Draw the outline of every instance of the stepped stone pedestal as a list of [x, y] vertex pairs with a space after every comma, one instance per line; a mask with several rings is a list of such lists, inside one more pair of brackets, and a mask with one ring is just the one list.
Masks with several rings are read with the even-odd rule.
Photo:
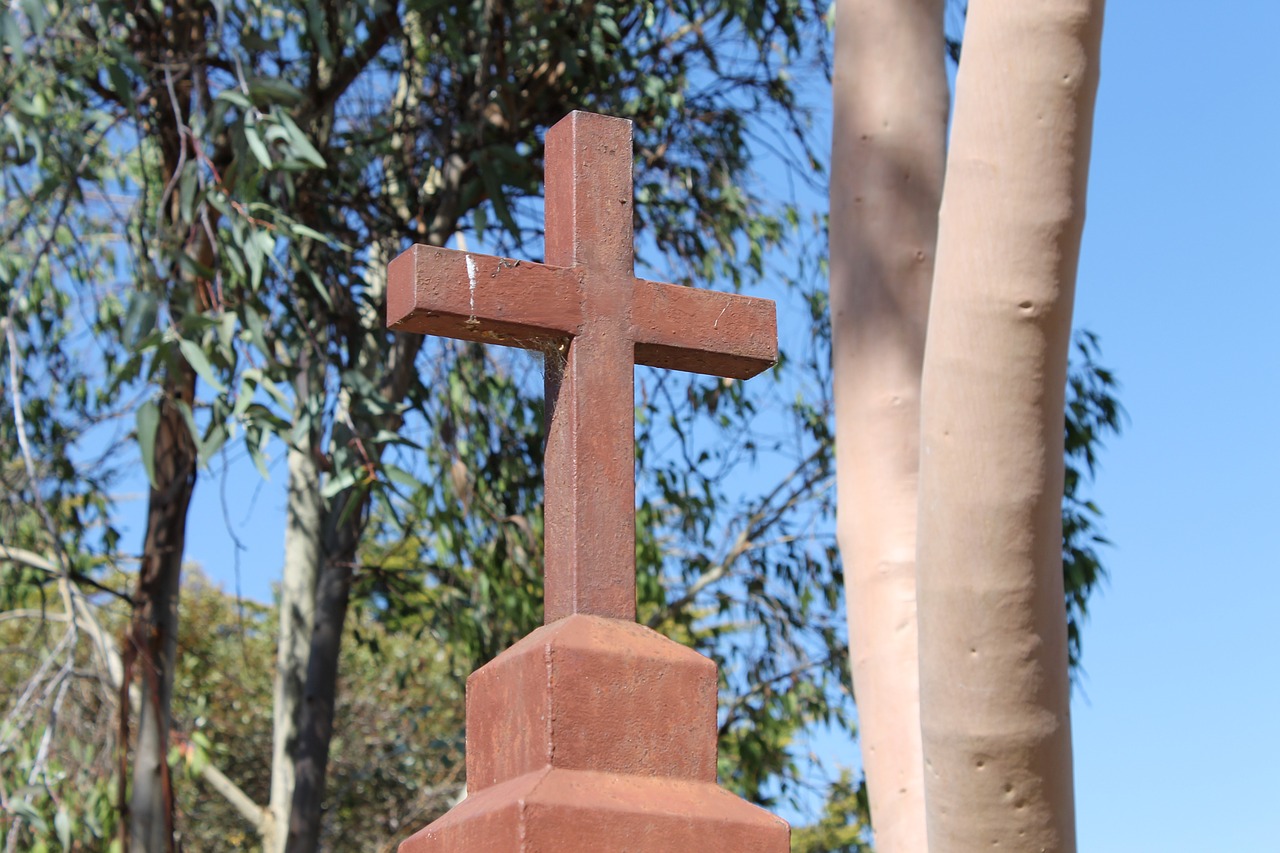
[[578, 614], [541, 627], [469, 678], [467, 690], [467, 798], [449, 813], [401, 844], [400, 853], [622, 853], [785, 853], [790, 849], [787, 823], [716, 785], [716, 670], [713, 661], [633, 622]]

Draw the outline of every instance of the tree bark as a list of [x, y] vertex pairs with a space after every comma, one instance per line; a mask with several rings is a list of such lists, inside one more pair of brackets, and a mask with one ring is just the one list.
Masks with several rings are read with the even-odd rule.
[[837, 449], [838, 511], [837, 529], [845, 578], [853, 683], [857, 698], [859, 735], [877, 849], [883, 853], [909, 853], [926, 850], [922, 747], [920, 740], [915, 567], [920, 384], [943, 174], [948, 101], [942, 0], [841, 0], [837, 8], [833, 91], [834, 114], [830, 211], [830, 280]]
[[[288, 450], [289, 481], [286, 520], [283, 578], [280, 590], [277, 665], [274, 682], [273, 713], [273, 746], [269, 811], [271, 819], [267, 837], [263, 839], [264, 849], [275, 853], [284, 850], [288, 835], [288, 818], [296, 780], [296, 754], [315, 614], [317, 585], [322, 546], [321, 537], [324, 509], [320, 493], [320, 473], [311, 430], [307, 430], [299, 442]], [[295, 418], [304, 412], [309, 393], [310, 372], [305, 365], [295, 386], [299, 402]]]
[[923, 380], [918, 564], [922, 717], [930, 851], [1071, 851], [1075, 849], [1067, 642], [1061, 559], [1064, 390], [1075, 278], [1083, 219], [1103, 7], [1103, 0], [1046, 0], [1036, 3], [974, 1], [970, 6], [947, 169]]
[[[177, 348], [171, 347], [171, 360], [163, 365], [159, 415], [153, 450], [155, 480], [149, 489], [147, 521], [130, 623], [124, 648], [119, 747], [123, 766], [129, 742], [129, 695], [135, 670], [141, 683], [138, 728], [131, 774], [120, 768], [120, 801], [123, 807], [126, 775], [133, 779], [126, 816], [122, 815], [121, 830], [131, 853], [157, 853], [173, 849], [173, 803], [168, 757], [172, 686], [176, 654], [179, 591], [188, 509], [197, 478], [198, 449], [187, 423], [195, 401], [196, 373]], [[186, 136], [192, 105], [192, 85], [204, 47], [204, 19], [188, 0], [171, 0], [162, 12], [154, 7], [139, 17], [136, 38], [143, 48], [155, 91], [168, 91], [171, 97], [146, 104], [160, 154], [162, 180], [167, 187], [177, 176], [189, 152]], [[211, 232], [183, 220], [175, 197], [160, 211], [166, 227], [153, 235], [159, 242], [176, 235], [172, 246], [207, 268], [214, 260]], [[158, 248], [155, 256], [162, 259], [171, 322], [176, 326], [184, 313], [204, 305], [201, 282]]]
[[[361, 485], [342, 490], [327, 503], [317, 535], [320, 548], [313, 621], [308, 652], [304, 697], [299, 712], [299, 729], [294, 764], [295, 781], [291, 796], [285, 850], [289, 853], [312, 853], [319, 849], [327, 768], [337, 701], [338, 660], [357, 552], [366, 519], [362, 508], [368, 494]], [[383, 345], [385, 316], [380, 306], [385, 304], [386, 266], [393, 254], [389, 247], [374, 245], [371, 250], [365, 297], [354, 335], [364, 342], [354, 365], [373, 382], [380, 382], [382, 398], [387, 402], [404, 400], [414, 376], [414, 360], [424, 338], [416, 335], [397, 336], [390, 346]], [[380, 429], [399, 429], [399, 415], [370, 415], [374, 422], [363, 422], [346, 389], [342, 390], [329, 447], [336, 457], [338, 449], [356, 446], [371, 456], [364, 461], [375, 465], [379, 448], [359, 442], [361, 436], [375, 435]], [[304, 525], [290, 517], [289, 532], [305, 533]]]
[[[168, 761], [171, 699], [177, 635], [179, 586], [187, 513], [196, 479], [197, 449], [178, 404], [192, 405], [196, 373], [183, 361], [171, 368], [163, 387], [154, 451], [155, 484], [150, 488], [146, 531], [126, 652], [128, 667], [140, 676], [141, 698], [132, 771], [132, 790], [129, 802], [129, 850], [133, 853], [154, 853], [172, 849], [173, 827], [172, 792]], [[129, 678], [122, 684], [121, 719], [127, 729]]]
[[304, 699], [301, 708], [295, 765], [295, 779], [287, 828], [286, 851], [290, 853], [310, 853], [319, 849], [328, 758], [336, 709], [339, 654], [359, 536], [363, 519], [359, 507], [352, 508], [350, 514], [355, 518], [342, 523], [339, 519], [346, 501], [362, 500], [353, 489], [338, 494], [325, 519], [324, 554], [317, 580], [314, 621], [310, 639]]

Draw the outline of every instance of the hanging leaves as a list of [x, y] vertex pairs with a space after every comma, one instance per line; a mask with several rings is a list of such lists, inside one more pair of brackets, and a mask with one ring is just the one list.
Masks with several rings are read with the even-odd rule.
[[152, 486], [156, 486], [155, 467], [155, 442], [160, 413], [158, 405], [155, 400], [148, 400], [139, 407], [136, 416], [136, 423], [137, 439], [142, 463], [148, 479]]

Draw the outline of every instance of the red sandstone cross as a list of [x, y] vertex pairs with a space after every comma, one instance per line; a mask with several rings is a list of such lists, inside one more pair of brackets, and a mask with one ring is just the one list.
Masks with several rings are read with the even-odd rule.
[[635, 279], [632, 209], [632, 122], [576, 111], [552, 127], [546, 136], [545, 265], [415, 244], [389, 265], [387, 324], [392, 329], [554, 352], [545, 359], [549, 426], [545, 457], [545, 623], [578, 613], [635, 620], [634, 363], [744, 379], [768, 369], [777, 359], [775, 307], [768, 300]]

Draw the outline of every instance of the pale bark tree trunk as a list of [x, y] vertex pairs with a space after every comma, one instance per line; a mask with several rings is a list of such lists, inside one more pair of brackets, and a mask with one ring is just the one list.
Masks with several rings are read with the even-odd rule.
[[[311, 853], [319, 848], [328, 762], [337, 702], [339, 652], [359, 543], [365, 522], [362, 506], [366, 495], [357, 487], [344, 489], [328, 501], [315, 531], [318, 545], [313, 618], [307, 655], [305, 687], [298, 710], [298, 734], [292, 760], [294, 780], [285, 832], [285, 850], [289, 853]], [[389, 402], [403, 400], [413, 379], [414, 361], [424, 337], [399, 335], [389, 349], [370, 343], [358, 355], [355, 368], [364, 372], [371, 382], [381, 382], [383, 399]], [[373, 435], [381, 429], [399, 429], [399, 415], [373, 416], [375, 423], [362, 423], [345, 390], [339, 398], [330, 449], [357, 446], [370, 455], [366, 462], [376, 463], [380, 448], [359, 442], [360, 437]], [[394, 256], [394, 248], [375, 244], [371, 249], [363, 307], [357, 326], [367, 336], [383, 335], [387, 262]], [[290, 536], [309, 533], [305, 524], [289, 519]]]
[[1068, 667], [1061, 559], [1064, 391], [1075, 277], [1083, 218], [1103, 6], [1102, 0], [1045, 0], [1035, 3], [974, 1], [969, 11], [946, 177], [923, 382], [918, 563], [922, 722], [930, 851], [1073, 851], [1075, 847]]
[[[314, 398], [323, 397], [326, 368], [320, 361], [327, 357], [322, 340], [327, 332], [313, 331], [311, 338], [312, 349], [300, 352], [294, 384], [294, 442], [287, 454], [289, 477], [286, 511], [285, 550], [280, 592], [277, 664], [273, 687], [273, 740], [268, 823], [264, 828], [263, 853], [284, 853], [291, 845], [291, 818], [299, 787], [300, 760], [304, 796], [315, 782], [315, 769], [305, 756], [308, 726], [314, 727], [314, 714], [308, 719], [307, 705], [316, 703], [315, 664], [328, 673], [329, 687], [319, 687], [320, 697], [336, 695], [337, 652], [345, 614], [345, 592], [335, 640], [331, 637], [333, 661], [313, 659], [318, 634], [329, 638], [332, 614], [324, 612], [322, 602], [326, 559], [332, 559], [325, 546], [326, 506], [321, 494], [322, 483], [320, 435], [323, 403]], [[314, 139], [320, 145], [327, 143], [334, 121], [332, 104], [316, 117]], [[333, 66], [321, 57], [314, 71], [315, 86], [322, 91], [332, 84]], [[310, 846], [292, 849], [313, 850], [318, 842], [318, 825]], [[314, 796], [317, 825], [321, 802], [318, 793]]]
[[[358, 490], [347, 488], [326, 503], [319, 498], [320, 475], [314, 450], [306, 460], [290, 456], [291, 473], [298, 472], [300, 486], [309, 490], [310, 500], [301, 495], [289, 503], [285, 578], [311, 572], [305, 584], [310, 586], [311, 623], [292, 646], [291, 660], [307, 674], [299, 689], [276, 695], [288, 707], [276, 709], [277, 725], [294, 725], [293, 747], [276, 756], [283, 769], [273, 777], [272, 801], [275, 853], [312, 853], [319, 849], [328, 764], [337, 703], [339, 655], [357, 549], [366, 519], [360, 510], [344, 511]], [[402, 402], [414, 379], [415, 358], [425, 339], [417, 335], [398, 336], [389, 348], [377, 343], [385, 333], [386, 266], [401, 246], [376, 244], [372, 247], [362, 313], [354, 324], [362, 342], [355, 366], [381, 387], [385, 402]], [[437, 191], [436, 214], [421, 232], [422, 241], [441, 246], [455, 228], [463, 169], [455, 154]], [[375, 423], [358, 423], [347, 398], [340, 399], [330, 449], [384, 429], [399, 429], [399, 416], [374, 416]], [[407, 69], [401, 73], [393, 104], [397, 125], [391, 146], [403, 156], [412, 156], [412, 139], [398, 119], [418, 106], [413, 74]], [[407, 9], [400, 23], [410, 56], [423, 41], [421, 16]], [[407, 223], [415, 217], [407, 205], [399, 213]], [[380, 454], [381, 448], [363, 445], [365, 453]]]
[[[308, 430], [288, 453], [289, 480], [286, 519], [284, 570], [280, 592], [278, 641], [273, 703], [273, 743], [269, 813], [271, 817], [263, 847], [272, 853], [283, 851], [288, 836], [288, 816], [295, 784], [295, 758], [315, 611], [317, 582], [321, 557], [321, 533], [324, 509], [320, 493], [320, 474], [312, 430]], [[302, 417], [311, 391], [311, 371], [304, 364], [295, 388], [299, 402], [295, 417]]]
[[324, 553], [317, 580], [315, 599], [315, 616], [311, 633], [303, 701], [301, 706], [294, 768], [295, 776], [288, 821], [285, 850], [291, 853], [309, 853], [319, 849], [327, 768], [336, 708], [339, 655], [362, 517], [362, 509], [352, 508], [353, 521], [340, 522], [338, 518], [348, 500], [363, 500], [352, 490], [343, 490], [325, 515]]
[[942, 0], [840, 0], [836, 12], [833, 145], [830, 203], [830, 274], [839, 499], [837, 529], [845, 577], [853, 683], [857, 699], [859, 735], [877, 849], [883, 853], [918, 853], [926, 849], [922, 750], [920, 740], [915, 568], [920, 382], [943, 176], [948, 95]]

